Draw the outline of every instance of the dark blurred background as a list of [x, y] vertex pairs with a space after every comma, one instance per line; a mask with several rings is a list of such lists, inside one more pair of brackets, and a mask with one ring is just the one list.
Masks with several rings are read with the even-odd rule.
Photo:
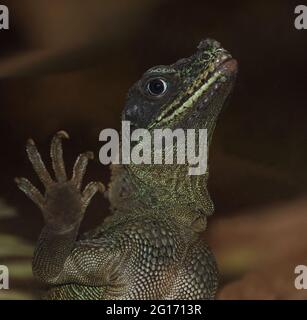
[[[70, 132], [71, 140], [65, 143], [65, 157], [70, 168], [78, 153], [89, 149], [99, 153], [98, 133], [105, 127], [118, 128], [127, 90], [148, 68], [158, 64], [168, 64], [191, 54], [201, 39], [208, 37], [217, 39], [239, 61], [239, 75], [231, 101], [219, 119], [210, 153], [210, 189], [217, 210], [209, 225], [208, 239], [215, 252], [223, 276], [219, 298], [306, 298], [307, 294], [294, 288], [294, 266], [307, 263], [306, 209], [307, 177], [307, 125], [307, 61], [307, 30], [298, 31], [294, 27], [296, 1], [229, 1], [127, 0], [123, 1], [105, 0], [22, 0], [0, 1], [10, 8], [10, 31], [0, 30], [0, 131], [1, 135], [0, 232], [0, 264], [8, 264], [12, 274], [11, 291], [0, 291], [0, 298], [36, 298], [39, 286], [31, 278], [30, 261], [33, 248], [43, 222], [39, 211], [13, 184], [14, 176], [26, 176], [41, 187], [26, 158], [24, 147], [27, 137], [33, 137], [47, 161], [50, 138], [59, 128]], [[87, 212], [82, 231], [95, 226], [108, 214], [108, 202], [97, 195]], [[87, 180], [100, 179], [106, 183], [109, 178], [109, 169], [95, 161], [90, 165]]]

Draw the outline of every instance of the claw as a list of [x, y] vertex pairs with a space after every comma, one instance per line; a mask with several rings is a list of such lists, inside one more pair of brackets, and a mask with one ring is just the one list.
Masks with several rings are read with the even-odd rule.
[[30, 146], [35, 146], [35, 143], [33, 139], [31, 138], [30, 137], [27, 141], [27, 145]]
[[35, 143], [32, 139], [28, 139], [26, 147], [27, 154], [29, 159], [32, 164], [33, 167], [39, 178], [44, 185], [46, 187], [52, 184], [53, 183], [52, 179], [43, 162], [41, 156], [36, 147]]
[[98, 192], [102, 193], [106, 190], [105, 189], [104, 185], [100, 182], [90, 182], [85, 188], [82, 194], [82, 198], [81, 200], [83, 204], [83, 210], [85, 210], [93, 196]]
[[69, 139], [70, 137], [68, 133], [64, 130], [61, 130], [57, 132], [56, 135], [57, 136], [60, 138]]
[[76, 161], [74, 166], [73, 171], [72, 181], [76, 186], [78, 190], [80, 190], [82, 181], [87, 167], [88, 161], [89, 160], [94, 158], [94, 156], [93, 152], [89, 151], [79, 155], [79, 156]]
[[33, 186], [31, 182], [25, 178], [20, 178], [16, 177], [14, 180], [20, 190], [24, 192], [34, 203], [42, 209], [43, 207], [44, 202], [44, 198], [43, 196], [37, 188]]
[[99, 182], [97, 182], [98, 192], [99, 192], [103, 194], [105, 191], [105, 185], [104, 187], [103, 183]]
[[93, 160], [94, 158], [94, 153], [92, 151], [88, 151], [85, 153], [88, 158], [88, 159]]
[[68, 133], [62, 130], [57, 132], [55, 136], [53, 138], [51, 144], [51, 149], [50, 153], [52, 160], [52, 164], [55, 174], [57, 181], [62, 182], [66, 182], [67, 178], [64, 161], [63, 158], [62, 139], [68, 139], [69, 137]]

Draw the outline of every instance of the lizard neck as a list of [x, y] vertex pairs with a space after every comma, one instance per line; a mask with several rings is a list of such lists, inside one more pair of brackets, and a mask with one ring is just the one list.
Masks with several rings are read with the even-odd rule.
[[112, 165], [112, 176], [109, 188], [108, 195], [113, 213], [127, 214], [131, 211], [134, 215], [142, 215], [153, 211], [155, 216], [161, 214], [177, 220], [178, 224], [192, 225], [196, 223], [201, 229], [205, 222], [207, 217], [213, 213], [213, 204], [207, 189], [207, 183], [208, 173], [200, 176], [189, 176], [187, 173], [188, 168], [183, 166], [162, 166], [140, 165], [131, 165], [127, 166], [121, 165]]

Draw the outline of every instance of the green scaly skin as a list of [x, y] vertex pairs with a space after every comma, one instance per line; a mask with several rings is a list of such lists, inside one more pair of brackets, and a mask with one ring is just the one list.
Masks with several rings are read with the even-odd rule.
[[[92, 182], [81, 192], [81, 184], [88, 161], [93, 155], [89, 152], [80, 155], [76, 162], [71, 179], [67, 178], [62, 151], [62, 138], [68, 138], [67, 132], [59, 131], [51, 142], [51, 157], [56, 179], [50, 177], [32, 139], [27, 142], [27, 155], [46, 190], [43, 196], [25, 177], [16, 179], [19, 188], [41, 208], [46, 223], [38, 240], [33, 260], [33, 274], [48, 287], [46, 299], [214, 299], [218, 284], [218, 272], [214, 257], [202, 238], [206, 228], [207, 218], [213, 211], [213, 205], [206, 187], [208, 175], [192, 176], [187, 175], [188, 165], [113, 165], [111, 182], [107, 194], [110, 201], [112, 214], [96, 229], [78, 238], [78, 232], [86, 208], [96, 191], [104, 192], [104, 186], [98, 182]], [[214, 40], [201, 41], [196, 53], [189, 58], [179, 60], [173, 65], [155, 67], [147, 71], [143, 76], [129, 91], [122, 119], [131, 121], [132, 129], [139, 128], [155, 129], [171, 128], [196, 129], [207, 128], [210, 142], [217, 118], [227, 97], [232, 89], [237, 69], [236, 61]], [[156, 78], [161, 79], [168, 85], [164, 94], [152, 95], [147, 84]]]

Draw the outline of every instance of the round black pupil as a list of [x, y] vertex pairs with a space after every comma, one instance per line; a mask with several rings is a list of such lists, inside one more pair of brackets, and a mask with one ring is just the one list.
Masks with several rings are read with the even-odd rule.
[[155, 79], [151, 81], [150, 82], [148, 86], [150, 93], [157, 95], [162, 94], [165, 90], [165, 85], [163, 81], [159, 79]]

